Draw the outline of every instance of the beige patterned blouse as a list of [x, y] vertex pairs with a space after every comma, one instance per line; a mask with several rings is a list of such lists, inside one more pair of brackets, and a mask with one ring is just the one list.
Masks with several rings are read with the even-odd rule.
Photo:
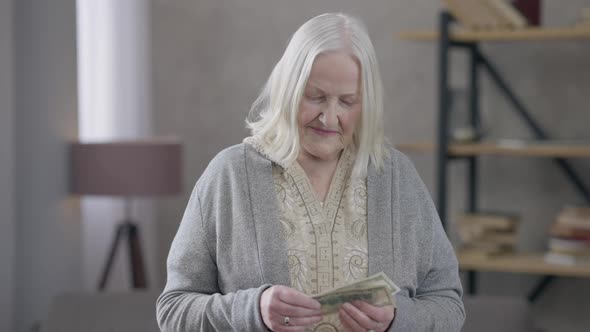
[[[325, 203], [317, 199], [313, 188], [303, 169], [297, 162], [285, 169], [273, 163], [273, 177], [280, 210], [280, 220], [284, 237], [287, 243], [288, 261], [292, 287], [312, 296], [350, 283], [366, 277], [368, 273], [367, 202], [366, 178], [354, 179], [350, 176], [354, 161], [354, 153], [346, 149], [342, 154], [328, 192]], [[308, 331], [318, 332], [342, 331], [337, 312], [326, 316], [322, 321]]]

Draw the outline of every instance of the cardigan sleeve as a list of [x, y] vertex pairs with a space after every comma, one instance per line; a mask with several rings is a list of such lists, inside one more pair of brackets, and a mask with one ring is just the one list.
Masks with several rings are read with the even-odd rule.
[[396, 315], [389, 331], [460, 331], [465, 319], [465, 312], [461, 298], [463, 292], [458, 271], [458, 263], [452, 246], [443, 228], [429, 193], [409, 159], [398, 152], [399, 170], [399, 176], [404, 179], [399, 189], [403, 195], [408, 195], [407, 199], [413, 202], [410, 208], [417, 210], [416, 232], [417, 236], [416, 247], [417, 252], [416, 275], [417, 286], [414, 292], [401, 292], [397, 294], [396, 299], [397, 304]]
[[218, 274], [216, 263], [208, 244], [207, 230], [203, 226], [200, 201], [197, 186], [192, 194], [176, 235], [172, 243], [167, 262], [167, 281], [165, 289], [158, 299], [156, 304], [157, 320], [161, 331], [262, 331], [267, 330], [260, 314], [260, 297], [262, 292], [271, 285], [263, 285], [257, 288], [246, 289], [226, 294], [220, 294], [217, 280]]

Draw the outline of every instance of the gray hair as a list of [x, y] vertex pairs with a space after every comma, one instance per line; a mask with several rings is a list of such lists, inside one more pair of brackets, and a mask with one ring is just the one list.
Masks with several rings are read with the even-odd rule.
[[354, 55], [360, 64], [361, 76], [362, 109], [360, 124], [353, 134], [353, 144], [357, 152], [353, 173], [354, 176], [366, 176], [369, 159], [379, 171], [382, 167], [387, 154], [383, 126], [383, 89], [374, 48], [364, 25], [356, 18], [340, 13], [328, 13], [314, 17], [302, 25], [293, 35], [283, 55], [273, 70], [261, 93], [252, 105], [246, 123], [252, 134], [264, 147], [268, 156], [284, 165], [289, 165], [297, 159], [300, 149], [297, 115], [301, 99], [314, 61], [318, 55], [332, 51], [344, 50]]

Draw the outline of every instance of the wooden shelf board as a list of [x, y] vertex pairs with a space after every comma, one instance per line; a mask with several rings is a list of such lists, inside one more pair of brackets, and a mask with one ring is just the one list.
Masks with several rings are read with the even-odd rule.
[[[526, 141], [506, 140], [495, 142], [469, 143], [453, 144], [449, 145], [449, 154], [453, 156], [466, 156], [483, 155], [487, 154], [492, 155], [506, 155], [528, 157], [550, 157], [573, 158], [585, 158], [590, 157], [590, 143], [564, 143], [552, 141], [531, 143]], [[400, 144], [395, 146], [403, 152], [412, 153], [416, 153], [435, 152], [435, 147], [434, 143], [426, 142], [420, 142], [416, 143]]]
[[[581, 27], [573, 26], [571, 27], [547, 27], [541, 28], [537, 27], [509, 30], [484, 30], [480, 31], [463, 29], [455, 29], [451, 31], [451, 39], [455, 41], [467, 42], [484, 41], [533, 41], [556, 40], [585, 39], [590, 39], [590, 27]], [[398, 33], [397, 37], [404, 40], [423, 41], [433, 41], [438, 40], [438, 32], [434, 31], [407, 31]]]
[[536, 254], [508, 254], [501, 256], [486, 258], [471, 256], [459, 252], [458, 257], [461, 269], [468, 270], [519, 273], [537, 274], [559, 276], [582, 277], [590, 277], [590, 266], [571, 266], [546, 263], [542, 253]]

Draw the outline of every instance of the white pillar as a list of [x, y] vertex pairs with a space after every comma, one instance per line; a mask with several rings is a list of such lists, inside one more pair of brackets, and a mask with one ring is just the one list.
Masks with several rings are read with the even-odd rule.
[[[116, 139], [132, 139], [148, 137], [152, 134], [151, 83], [149, 33], [149, 12], [150, 2], [146, 0], [78, 0], [78, 26], [80, 109], [79, 124], [81, 141], [106, 141]], [[89, 197], [82, 200], [84, 263], [83, 268], [86, 289], [95, 289], [101, 274], [116, 227], [123, 217], [124, 207], [120, 197]], [[142, 199], [134, 204], [133, 218], [139, 225], [148, 282], [148, 287], [156, 283], [156, 249], [153, 199]], [[130, 288], [130, 271], [128, 257], [128, 247], [125, 243], [119, 250], [114, 269], [111, 273], [107, 290]]]

